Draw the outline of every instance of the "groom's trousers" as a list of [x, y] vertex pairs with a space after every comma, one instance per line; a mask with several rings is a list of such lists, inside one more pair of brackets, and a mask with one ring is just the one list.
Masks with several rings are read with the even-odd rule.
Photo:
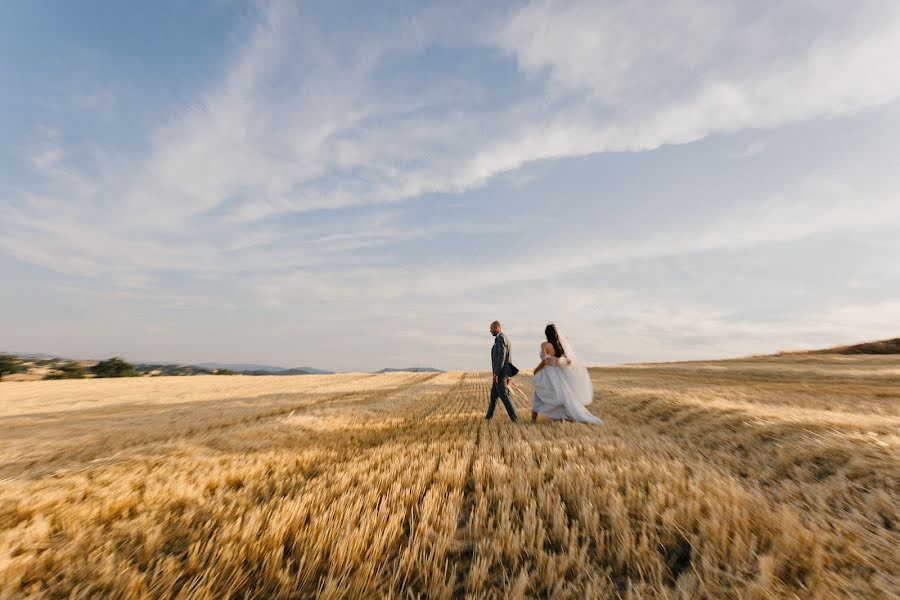
[[498, 382], [492, 384], [490, 399], [487, 413], [485, 419], [490, 420], [493, 415], [498, 397], [502, 402], [511, 421], [517, 421], [517, 416], [509, 398], [507, 383], [506, 379], [501, 377]]

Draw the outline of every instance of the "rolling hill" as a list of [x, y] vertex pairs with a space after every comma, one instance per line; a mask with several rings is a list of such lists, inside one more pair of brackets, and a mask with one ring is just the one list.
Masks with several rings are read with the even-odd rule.
[[817, 354], [900, 354], [900, 338], [863, 343], [846, 346], [842, 346], [810, 352]]

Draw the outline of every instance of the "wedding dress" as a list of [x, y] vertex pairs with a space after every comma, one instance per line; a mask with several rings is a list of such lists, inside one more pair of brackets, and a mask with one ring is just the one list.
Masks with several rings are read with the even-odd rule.
[[532, 410], [549, 418], [558, 420], [567, 419], [591, 424], [602, 425], [604, 420], [592, 415], [585, 407], [593, 401], [593, 386], [586, 368], [578, 361], [567, 342], [557, 329], [564, 356], [558, 358], [550, 355], [541, 350], [540, 357], [545, 362], [545, 366], [533, 376], [534, 392]]

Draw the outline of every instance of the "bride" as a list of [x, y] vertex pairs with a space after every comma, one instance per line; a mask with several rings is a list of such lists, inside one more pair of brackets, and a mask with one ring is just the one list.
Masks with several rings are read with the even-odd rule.
[[532, 422], [536, 421], [538, 413], [555, 420], [568, 420], [601, 425], [603, 421], [589, 412], [585, 407], [593, 401], [593, 387], [586, 367], [579, 363], [567, 341], [559, 332], [555, 324], [551, 323], [544, 328], [547, 341], [542, 343], [540, 355], [541, 363], [535, 368], [533, 377], [534, 391], [532, 406]]

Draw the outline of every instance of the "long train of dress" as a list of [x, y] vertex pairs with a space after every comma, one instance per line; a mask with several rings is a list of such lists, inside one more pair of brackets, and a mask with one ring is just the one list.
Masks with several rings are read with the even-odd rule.
[[540, 355], [541, 359], [547, 361], [547, 365], [533, 376], [534, 392], [532, 410], [547, 417], [557, 420], [567, 419], [591, 424], [602, 425], [603, 420], [593, 415], [585, 407], [593, 401], [593, 387], [586, 368], [577, 363], [572, 363], [564, 357], [560, 360], [542, 351]]

